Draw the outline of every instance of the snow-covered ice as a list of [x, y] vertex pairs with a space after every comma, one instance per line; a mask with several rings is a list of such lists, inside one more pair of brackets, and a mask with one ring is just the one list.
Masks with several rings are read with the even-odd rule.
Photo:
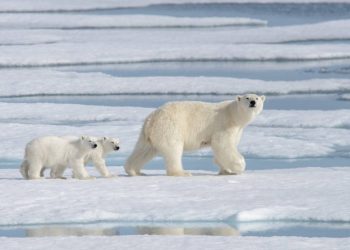
[[[63, 180], [54, 180], [50, 179], [30, 181], [21, 179], [18, 169], [0, 170], [0, 188], [7, 191], [0, 194], [1, 201], [0, 208], [1, 214], [0, 225], [63, 223], [74, 223], [105, 221], [135, 222], [139, 221], [160, 222], [183, 221], [217, 221], [232, 222], [263, 221], [299, 221], [350, 222], [349, 197], [347, 191], [350, 187], [350, 172], [345, 168], [332, 168], [328, 169], [322, 168], [312, 168], [281, 170], [248, 171], [238, 176], [217, 176], [215, 172], [197, 172], [193, 178], [177, 178], [164, 176], [164, 171], [145, 171], [152, 176], [131, 178], [123, 177], [118, 177], [114, 179], [99, 179], [91, 181], [81, 181], [73, 179]], [[112, 169], [113, 172], [123, 173], [120, 169]]]
[[157, 62], [187, 61], [191, 62], [202, 61], [284, 61], [346, 59], [350, 58], [350, 45], [346, 44], [323, 44], [311, 45], [277, 44], [276, 45], [262, 44], [223, 44], [219, 46], [216, 44], [193, 44], [189, 43], [185, 44], [149, 44], [146, 49], [144, 43], [134, 44], [129, 42], [119, 43], [114, 43], [102, 41], [93, 43], [73, 43], [39, 44], [32, 46], [30, 50], [22, 46], [5, 46], [1, 47], [0, 52], [2, 56], [0, 59], [0, 66], [5, 67], [52, 66], [85, 65], [92, 65], [118, 63], [134, 63]]
[[[234, 30], [220, 29], [204, 29], [192, 30], [187, 28], [203, 27], [238, 26], [264, 26], [267, 21], [248, 18], [225, 18], [221, 17], [193, 18], [158, 16], [122, 15], [112, 16], [98, 15], [54, 14], [4, 14], [0, 16], [0, 23], [5, 29], [14, 28], [22, 29], [26, 28], [37, 29], [32, 32], [41, 32], [43, 36], [47, 33], [53, 34], [74, 40], [89, 33], [91, 37], [89, 41], [105, 39], [112, 39], [116, 42], [122, 42], [128, 38], [130, 43], [136, 43], [140, 41], [144, 43], [175, 43], [211, 43], [215, 42], [226, 43], [271, 43], [273, 44], [278, 43], [312, 41], [343, 40], [349, 39], [350, 32], [347, 28], [350, 24], [350, 20], [340, 20], [301, 25], [293, 25], [285, 27], [263, 27], [244, 29], [239, 28]], [[170, 30], [165, 29], [151, 30], [146, 29], [142, 30], [138, 29], [134, 30], [131, 28], [153, 28], [164, 28], [169, 27], [186, 28]], [[58, 30], [46, 30], [49, 29], [87, 29], [91, 28], [92, 30], [76, 31], [74, 32]], [[100, 28], [130, 28], [105, 31], [99, 30], [93, 30]], [[30, 34], [27, 30], [16, 30], [17, 33], [24, 32]], [[102, 36], [92, 36], [98, 32], [105, 34]], [[8, 33], [7, 36], [17, 35]], [[43, 30], [37, 30], [41, 28], [46, 28]]]
[[350, 100], [350, 94], [345, 94], [341, 95], [341, 98], [344, 100]]
[[76, 72], [49, 70], [42, 69], [32, 70], [25, 69], [21, 70], [7, 70], [3, 69], [0, 75], [0, 81], [8, 84], [0, 84], [0, 97], [42, 95], [82, 95], [91, 94], [95, 95], [112, 94], [211, 94], [232, 95], [253, 92], [268, 94], [283, 94], [336, 93], [350, 90], [350, 79], [317, 79], [294, 81], [268, 81], [249, 79], [218, 77], [129, 77], [114, 77], [108, 74], [91, 72]]
[[328, 249], [347, 250], [350, 243], [349, 238], [342, 239], [322, 238], [286, 237], [274, 237], [270, 238], [258, 237], [216, 237], [194, 236], [181, 237], [163, 236], [132, 236], [106, 237], [91, 237], [84, 237], [84, 241], [79, 237], [69, 237], [55, 238], [53, 243], [52, 238], [28, 238], [24, 239], [12, 238], [1, 238], [1, 245], [8, 250], [12, 250], [23, 249], [23, 245], [33, 250], [46, 249], [50, 249], [54, 250], [61, 249], [70, 249], [73, 245], [75, 250], [96, 249], [112, 250], [117, 249], [129, 249], [142, 250], [157, 249], [180, 250], [185, 249], [192, 250], [205, 249], [220, 250], [230, 248], [238, 248], [244, 250], [258, 249], [262, 250], [281, 249], [285, 250], [304, 249], [311, 250]]
[[200, 18], [178, 17], [163, 16], [141, 15], [115, 15], [111, 16], [101, 15], [93, 15], [45, 14], [24, 14], [20, 15], [16, 14], [2, 14], [0, 17], [0, 27], [9, 28], [61, 28], [65, 29], [74, 28], [137, 28], [165, 28], [184, 27], [188, 28], [201, 27], [249, 26], [258, 26], [267, 25], [266, 21], [248, 18], [236, 18], [214, 17]]

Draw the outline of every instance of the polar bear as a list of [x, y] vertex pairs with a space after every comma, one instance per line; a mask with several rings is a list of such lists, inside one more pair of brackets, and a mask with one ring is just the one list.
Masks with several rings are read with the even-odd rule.
[[164, 158], [166, 167], [167, 175], [174, 176], [188, 176], [189, 174], [183, 170], [181, 158], [184, 151], [191, 151], [210, 146], [212, 148], [214, 156], [214, 161], [220, 168], [219, 174], [241, 174], [245, 169], [245, 161], [243, 156], [238, 152], [237, 147], [242, 135], [243, 130], [256, 116], [262, 112], [265, 96], [260, 96], [253, 94], [247, 94], [243, 96], [237, 96], [236, 100], [217, 103], [195, 102], [188, 101], [168, 103], [152, 112], [145, 120], [140, 136], [132, 153], [127, 160], [125, 166], [126, 173], [131, 176], [142, 175], [141, 169], [145, 163], [149, 161], [158, 154]]
[[105, 159], [104, 159], [107, 155], [108, 154], [114, 151], [118, 151], [120, 148], [119, 144], [119, 140], [118, 138], [106, 137], [102, 137], [97, 140], [97, 145], [98, 145], [96, 149], [91, 151], [87, 154], [84, 157], [84, 163], [85, 165], [90, 162], [92, 162], [101, 175], [101, 176], [106, 177], [113, 177], [113, 176], [109, 171], [106, 166]]
[[68, 165], [73, 168], [77, 178], [82, 179], [89, 179], [90, 177], [84, 167], [84, 156], [97, 147], [97, 142], [88, 136], [81, 136], [80, 138], [72, 139], [56, 136], [45, 136], [34, 139], [27, 144], [25, 150], [25, 155], [20, 171], [23, 177], [27, 179], [37, 179], [41, 178], [41, 171], [45, 168], [52, 168], [52, 177], [61, 178], [65, 169], [66, 169]]
[[[106, 155], [114, 151], [118, 151], [120, 148], [119, 144], [119, 140], [118, 138], [106, 137], [94, 138], [96, 137], [90, 137], [95, 139], [97, 145], [96, 149], [90, 151], [83, 157], [84, 159], [84, 165], [88, 164], [89, 162], [93, 163], [95, 167], [103, 177], [113, 177], [112, 173], [111, 175], [106, 165], [105, 160]], [[72, 140], [74, 140], [78, 139], [78, 137], [70, 136], [65, 136], [64, 138]], [[57, 178], [54, 173], [52, 168], [51, 171], [50, 176]], [[73, 170], [73, 175], [75, 178], [74, 168]], [[43, 170], [41, 174], [43, 176]]]

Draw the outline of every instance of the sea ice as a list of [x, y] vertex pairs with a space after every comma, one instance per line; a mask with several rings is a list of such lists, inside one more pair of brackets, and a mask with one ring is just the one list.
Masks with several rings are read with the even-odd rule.
[[28, 96], [35, 95], [76, 95], [131, 94], [208, 94], [233, 95], [253, 92], [258, 93], [283, 95], [281, 94], [337, 93], [340, 91], [350, 91], [350, 79], [317, 79], [293, 81], [267, 81], [251, 79], [230, 78], [222, 77], [141, 77], [115, 77], [105, 73], [61, 71], [45, 69], [34, 69], [10, 70], [2, 69], [0, 76], [0, 80], [3, 84], [0, 85], [0, 97]]

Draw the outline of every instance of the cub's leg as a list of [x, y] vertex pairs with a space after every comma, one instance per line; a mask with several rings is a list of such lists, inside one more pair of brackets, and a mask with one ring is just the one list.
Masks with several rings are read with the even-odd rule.
[[61, 164], [63, 165], [58, 165], [53, 167], [50, 172], [50, 177], [53, 178], [65, 179], [67, 178], [63, 177], [63, 174], [67, 167], [68, 166]]
[[77, 160], [75, 160], [71, 161], [69, 165], [72, 167], [74, 175], [74, 179], [75, 178], [83, 180], [91, 179], [95, 179], [95, 177], [91, 177], [88, 173], [84, 166], [84, 161], [81, 159]]
[[93, 161], [94, 165], [101, 175], [101, 176], [106, 177], [113, 177], [113, 175], [111, 174], [106, 166], [105, 160], [103, 159], [93, 159]]
[[43, 166], [41, 162], [36, 160], [29, 160], [28, 163], [28, 179], [41, 179], [40, 173]]

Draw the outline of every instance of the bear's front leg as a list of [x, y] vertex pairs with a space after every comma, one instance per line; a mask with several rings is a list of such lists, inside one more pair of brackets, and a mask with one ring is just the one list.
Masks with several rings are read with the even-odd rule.
[[214, 155], [214, 162], [218, 165], [220, 169], [219, 174], [222, 175], [230, 175], [241, 174], [245, 169], [246, 165], [244, 157], [238, 152], [234, 138], [233, 138], [232, 134], [229, 136], [224, 136], [222, 135], [212, 140], [212, 147]]
[[93, 159], [93, 162], [96, 169], [98, 170], [101, 175], [102, 176], [107, 178], [116, 177], [116, 176], [111, 174], [106, 166], [105, 160], [103, 159]]
[[70, 162], [70, 166], [72, 167], [74, 175], [74, 179], [75, 178], [82, 180], [95, 179], [95, 177], [91, 177], [86, 170], [84, 166], [83, 158], [78, 160], [74, 160]]

